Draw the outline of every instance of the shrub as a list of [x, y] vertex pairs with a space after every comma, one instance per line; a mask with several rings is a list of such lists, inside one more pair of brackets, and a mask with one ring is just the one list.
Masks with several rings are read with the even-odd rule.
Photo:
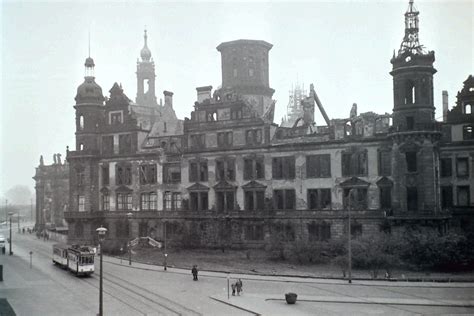
[[454, 233], [450, 233], [440, 236], [437, 232], [432, 230], [428, 231], [410, 230], [405, 235], [403, 243], [403, 247], [400, 254], [401, 259], [407, 263], [412, 268], [422, 270], [430, 269], [439, 270], [456, 270], [472, 268], [474, 260], [473, 244], [465, 236]]

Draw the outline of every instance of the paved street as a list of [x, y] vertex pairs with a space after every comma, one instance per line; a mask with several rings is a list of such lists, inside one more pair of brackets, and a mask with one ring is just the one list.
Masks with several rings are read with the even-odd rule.
[[[104, 257], [104, 313], [110, 315], [247, 315], [252, 314], [275, 315], [351, 315], [384, 314], [397, 315], [474, 314], [474, 284], [406, 283], [357, 281], [350, 285], [338, 280], [258, 276], [252, 275], [231, 275], [231, 281], [238, 277], [242, 277], [244, 291], [243, 296], [227, 297], [227, 274], [201, 271], [198, 282], [193, 282], [190, 271], [171, 268], [164, 272], [162, 267], [133, 263], [132, 267], [116, 258]], [[54, 266], [51, 261], [51, 245], [55, 242], [39, 240], [33, 235], [14, 234], [13, 243], [14, 256], [0, 255], [0, 262], [4, 267], [4, 282], [0, 282], [0, 298], [6, 298], [17, 315], [95, 315], [98, 311], [98, 291], [99, 283], [98, 260], [95, 274], [87, 278], [77, 278], [66, 271]], [[288, 292], [298, 293], [298, 302], [294, 305], [286, 305], [283, 294]], [[33, 251], [33, 268], [29, 267], [29, 250]]]

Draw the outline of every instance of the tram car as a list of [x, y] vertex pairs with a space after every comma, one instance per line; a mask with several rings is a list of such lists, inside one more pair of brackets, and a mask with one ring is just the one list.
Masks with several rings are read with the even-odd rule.
[[94, 273], [94, 260], [95, 252], [93, 248], [86, 246], [74, 245], [55, 244], [53, 247], [53, 263], [77, 275], [89, 275]]

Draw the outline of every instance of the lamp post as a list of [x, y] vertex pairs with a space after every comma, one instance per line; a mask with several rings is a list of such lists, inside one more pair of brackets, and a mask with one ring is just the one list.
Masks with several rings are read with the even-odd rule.
[[[131, 242], [129, 239], [127, 246], [128, 251], [129, 255], [129, 265], [132, 265], [132, 261], [131, 254], [132, 256], [131, 249]], [[134, 214], [130, 212], [126, 214], [127, 218], [129, 222], [129, 237], [130, 239], [130, 234], [131, 226], [130, 228], [131, 219], [133, 215]]]
[[166, 233], [167, 235], [166, 227], [166, 225], [167, 227], [166, 222], [164, 222], [164, 249], [165, 255], [164, 253], [165, 258], [164, 265], [164, 269], [166, 272], [167, 268], [167, 256], [168, 256], [167, 252], [167, 248]]
[[352, 283], [352, 259], [351, 240], [351, 215], [352, 201], [352, 197], [354, 192], [354, 188], [349, 190], [348, 199], [348, 283]]
[[13, 214], [14, 213], [10, 212], [8, 213], [10, 222], [9, 233], [9, 254], [10, 256], [13, 255], [12, 248], [12, 218]]
[[103, 316], [103, 255], [102, 242], [104, 239], [107, 232], [107, 229], [102, 226], [98, 228], [97, 227], [96, 231], [98, 234], [99, 239], [100, 257], [100, 274], [99, 293], [99, 316]]
[[167, 271], [167, 258], [168, 254], [166, 252], [164, 255], [164, 270]]

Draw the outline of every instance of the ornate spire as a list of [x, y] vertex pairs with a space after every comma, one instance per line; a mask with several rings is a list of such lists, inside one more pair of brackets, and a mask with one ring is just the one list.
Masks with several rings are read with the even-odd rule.
[[90, 56], [90, 49], [91, 45], [90, 36], [90, 30], [89, 30], [88, 49], [88, 57], [86, 58], [84, 66], [85, 66], [85, 77], [94, 77], [94, 69], [95, 65], [94, 61]]
[[418, 17], [419, 13], [414, 5], [414, 0], [409, 0], [409, 5], [407, 10], [405, 14], [405, 34], [398, 52], [398, 55], [408, 52], [412, 54], [426, 54], [423, 46], [419, 42], [419, 38], [418, 34], [419, 30], [419, 21]]
[[144, 33], [144, 46], [141, 51], [140, 54], [143, 61], [150, 61], [151, 57], [151, 52], [147, 46], [147, 31], [145, 28]]

